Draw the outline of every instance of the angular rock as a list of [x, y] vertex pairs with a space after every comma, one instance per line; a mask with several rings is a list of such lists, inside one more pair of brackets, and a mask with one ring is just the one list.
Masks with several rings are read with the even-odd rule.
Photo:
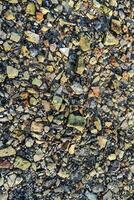
[[32, 43], [38, 44], [40, 39], [39, 35], [33, 32], [29, 31], [25, 31], [25, 35], [27, 40]]
[[42, 84], [42, 81], [40, 79], [36, 78], [34, 78], [32, 82], [32, 84], [38, 86], [39, 88]]
[[27, 170], [30, 166], [31, 165], [30, 161], [27, 160], [19, 156], [17, 156], [14, 163], [14, 168], [17, 168], [23, 170]]
[[75, 115], [74, 114], [70, 114], [68, 120], [68, 124], [67, 125], [68, 127], [72, 127], [82, 132], [84, 128], [86, 123], [86, 119], [84, 117]]
[[18, 2], [18, 0], [8, 0], [9, 3], [13, 4], [17, 4]]
[[111, 25], [111, 30], [118, 34], [122, 33], [121, 32], [121, 22], [119, 20], [113, 19], [112, 18]]
[[100, 147], [100, 149], [105, 148], [107, 141], [107, 139], [106, 138], [102, 136], [98, 136], [98, 143]]
[[15, 17], [12, 11], [11, 10], [7, 10], [4, 16], [7, 20], [14, 20], [15, 18]]
[[33, 121], [31, 125], [31, 131], [34, 132], [41, 133], [43, 131], [43, 127], [44, 127], [43, 123]]
[[104, 45], [107, 46], [118, 45], [119, 44], [119, 40], [112, 35], [111, 33], [107, 33], [105, 38]]
[[85, 69], [84, 58], [83, 56], [79, 56], [78, 59], [77, 67], [76, 72], [77, 73], [81, 75], [82, 75]]
[[3, 43], [4, 50], [7, 52], [11, 50], [11, 46], [7, 41]]
[[68, 57], [69, 53], [69, 48], [60, 48], [60, 52], [67, 57]]
[[74, 92], [79, 95], [82, 94], [84, 93], [82, 92], [84, 92], [82, 87], [79, 83], [75, 82], [71, 87]]
[[94, 123], [97, 130], [100, 131], [102, 130], [102, 127], [101, 122], [99, 118], [98, 117]]
[[19, 34], [14, 32], [11, 32], [10, 40], [14, 41], [15, 42], [19, 42], [20, 38], [21, 38]]
[[81, 48], [84, 52], [89, 50], [90, 48], [90, 42], [88, 37], [86, 36], [81, 36], [79, 43], [79, 44]]
[[109, 160], [111, 161], [116, 160], [116, 155], [114, 154], [110, 154], [108, 157]]
[[85, 193], [85, 197], [86, 196], [88, 200], [97, 200], [97, 195], [93, 193], [86, 191]]
[[62, 102], [63, 101], [61, 97], [59, 96], [54, 96], [53, 99], [52, 103], [55, 109], [58, 110], [60, 109]]
[[60, 169], [58, 173], [58, 176], [64, 179], [67, 178], [69, 178], [69, 174], [66, 170]]
[[18, 76], [18, 70], [15, 68], [11, 66], [7, 66], [7, 72], [8, 78], [14, 78]]
[[11, 146], [1, 149], [0, 150], [0, 157], [5, 157], [12, 156], [16, 154], [16, 150]]
[[26, 8], [26, 14], [33, 15], [35, 15], [36, 10], [35, 5], [33, 2], [32, 2], [28, 3], [28, 4]]

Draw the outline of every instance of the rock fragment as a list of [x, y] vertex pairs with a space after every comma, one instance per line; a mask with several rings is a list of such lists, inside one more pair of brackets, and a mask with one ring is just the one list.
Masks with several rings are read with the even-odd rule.
[[70, 114], [68, 119], [68, 123], [67, 126], [70, 127], [76, 128], [78, 130], [82, 132], [85, 126], [86, 122], [85, 118], [84, 117], [72, 114]]
[[90, 48], [90, 42], [88, 37], [86, 36], [81, 36], [79, 43], [79, 44], [81, 48], [84, 52], [88, 51]]
[[43, 131], [43, 127], [44, 127], [43, 123], [39, 122], [37, 122], [33, 121], [31, 125], [31, 131], [34, 132], [41, 133]]
[[19, 156], [17, 156], [14, 163], [14, 168], [17, 168], [23, 170], [27, 170], [30, 166], [31, 165], [30, 161], [27, 160]]
[[60, 52], [67, 57], [68, 57], [69, 53], [69, 48], [60, 48]]
[[53, 99], [52, 103], [55, 109], [58, 110], [60, 109], [62, 102], [63, 101], [61, 97], [56, 95], [56, 96], [53, 97]]
[[20, 38], [21, 38], [19, 34], [14, 32], [11, 32], [10, 40], [12, 40], [14, 42], [19, 42]]
[[18, 76], [18, 70], [15, 68], [11, 66], [7, 66], [7, 72], [8, 78], [11, 78], [12, 79]]
[[39, 88], [42, 84], [42, 81], [40, 79], [36, 78], [34, 78], [32, 82], [32, 84], [38, 86]]
[[112, 35], [111, 33], [107, 33], [105, 38], [104, 45], [107, 46], [118, 45], [119, 44], [119, 40]]
[[26, 40], [27, 40], [32, 43], [38, 44], [40, 39], [39, 35], [31, 31], [25, 31]]
[[26, 14], [33, 15], [35, 15], [35, 10], [36, 12], [35, 5], [33, 2], [32, 2], [28, 3], [28, 4], [26, 8]]
[[12, 156], [16, 154], [16, 150], [11, 146], [1, 149], [0, 150], [0, 157], [5, 157]]

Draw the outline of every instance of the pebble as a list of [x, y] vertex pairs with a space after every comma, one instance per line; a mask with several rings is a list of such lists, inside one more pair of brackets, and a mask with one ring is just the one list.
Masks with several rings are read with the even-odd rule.
[[107, 141], [107, 139], [106, 138], [102, 136], [98, 136], [98, 143], [100, 147], [100, 149], [105, 148]]
[[44, 127], [43, 123], [33, 121], [31, 125], [31, 131], [34, 132], [41, 133], [43, 131], [43, 127]]
[[19, 42], [21, 37], [18, 33], [12, 32], [11, 33], [10, 40], [12, 40], [14, 42]]
[[60, 52], [67, 57], [69, 56], [69, 48], [60, 48]]
[[81, 48], [84, 52], [89, 50], [90, 48], [90, 42], [88, 37], [86, 36], [81, 36], [80, 39], [79, 44]]
[[0, 150], [0, 157], [7, 157], [12, 156], [16, 154], [16, 151], [13, 147], [9, 146], [8, 147], [1, 149]]
[[78, 83], [76, 82], [75, 81], [71, 87], [75, 93], [79, 95], [82, 94], [83, 94], [83, 89], [81, 85]]
[[103, 200], [112, 200], [112, 193], [113, 192], [109, 191], [103, 196]]
[[107, 46], [118, 45], [119, 44], [119, 40], [110, 33], [107, 33], [105, 38], [104, 45]]
[[42, 81], [40, 79], [36, 78], [34, 78], [32, 82], [32, 84], [38, 86], [39, 88], [42, 84]]
[[58, 110], [60, 109], [62, 102], [63, 101], [61, 97], [59, 96], [54, 96], [53, 99], [52, 103], [55, 109]]
[[6, 193], [0, 193], [0, 199], [3, 200], [8, 200], [8, 194]]
[[17, 168], [23, 170], [27, 170], [31, 165], [30, 161], [27, 160], [19, 156], [18, 155], [15, 159], [14, 166], [14, 168]]
[[67, 126], [70, 127], [76, 128], [78, 130], [82, 132], [85, 126], [86, 122], [85, 118], [81, 116], [73, 115], [75, 114], [70, 114], [68, 119], [68, 123]]
[[11, 78], [12, 79], [17, 77], [19, 72], [17, 69], [11, 66], [7, 66], [7, 72], [8, 78]]
[[111, 161], [116, 160], [116, 155], [114, 154], [110, 154], [108, 157], [109, 160]]
[[25, 31], [26, 40], [27, 40], [32, 43], [38, 44], [40, 39], [39, 35], [31, 31]]
[[88, 200], [97, 200], [97, 195], [93, 193], [86, 191], [85, 193], [85, 197], [86, 196]]
[[36, 10], [35, 5], [33, 2], [32, 2], [28, 3], [28, 4], [26, 8], [26, 14], [33, 15], [35, 15]]

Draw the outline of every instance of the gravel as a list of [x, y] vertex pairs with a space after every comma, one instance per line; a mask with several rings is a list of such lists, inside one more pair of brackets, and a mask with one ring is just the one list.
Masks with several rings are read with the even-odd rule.
[[97, 0], [90, 1], [86, 0], [29, 0], [6, 0], [0, 2], [0, 120], [0, 200], [122, 200], [133, 200], [133, 178], [134, 170], [133, 147], [134, 143], [133, 136], [134, 123], [133, 96], [134, 89], [133, 84], [133, 29], [133, 0], [111, 0], [107, 1]]

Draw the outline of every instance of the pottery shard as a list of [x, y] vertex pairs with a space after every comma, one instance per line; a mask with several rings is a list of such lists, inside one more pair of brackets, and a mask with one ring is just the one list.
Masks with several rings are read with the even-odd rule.
[[12, 156], [16, 154], [16, 151], [13, 147], [9, 146], [9, 147], [1, 149], [0, 150], [0, 157], [5, 157]]
[[41, 133], [43, 130], [43, 123], [37, 122], [33, 121], [35, 122], [32, 122], [31, 127], [31, 131], [34, 132]]

